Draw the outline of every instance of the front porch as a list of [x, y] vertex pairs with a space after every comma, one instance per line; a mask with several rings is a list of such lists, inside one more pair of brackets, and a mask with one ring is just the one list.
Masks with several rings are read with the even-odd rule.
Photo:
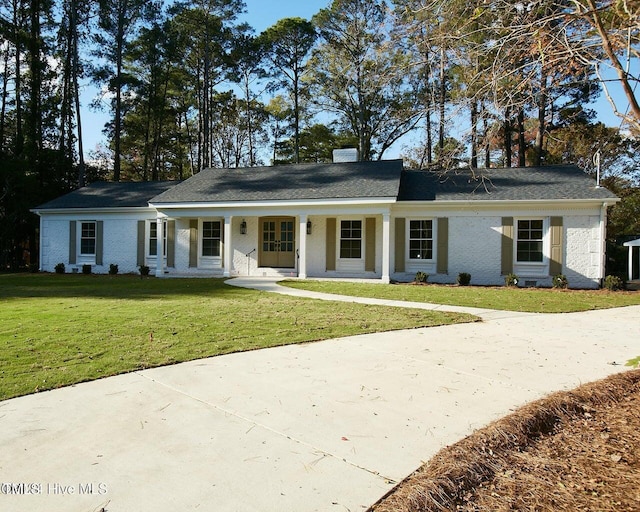
[[157, 277], [173, 276], [232, 277], [245, 276], [291, 278], [321, 277], [379, 279], [383, 282], [389, 282], [390, 214], [363, 213], [341, 217], [318, 214], [299, 213], [291, 215], [276, 211], [265, 211], [250, 215], [205, 211], [167, 211], [158, 210], [158, 217], [147, 227], [148, 233], [148, 253], [165, 254], [164, 258], [149, 257], [151, 267]]

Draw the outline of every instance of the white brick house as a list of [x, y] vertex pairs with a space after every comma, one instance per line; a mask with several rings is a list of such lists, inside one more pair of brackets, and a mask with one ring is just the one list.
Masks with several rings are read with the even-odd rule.
[[88, 263], [96, 273], [106, 273], [111, 263], [119, 265], [119, 272], [136, 272], [141, 265], [149, 266], [158, 278], [167, 275], [234, 276], [238, 275], [366, 278], [411, 281], [419, 270], [428, 273], [430, 282], [453, 283], [461, 271], [471, 274], [473, 284], [501, 285], [506, 274], [516, 273], [523, 285], [550, 286], [553, 275], [565, 274], [572, 288], [597, 288], [604, 275], [604, 250], [607, 207], [619, 199], [574, 166], [463, 171], [441, 175], [425, 171], [405, 171], [400, 160], [373, 162], [353, 162], [236, 169], [207, 169], [183, 182], [96, 183], [33, 209], [41, 217], [41, 270], [50, 272], [60, 262], [73, 271]]

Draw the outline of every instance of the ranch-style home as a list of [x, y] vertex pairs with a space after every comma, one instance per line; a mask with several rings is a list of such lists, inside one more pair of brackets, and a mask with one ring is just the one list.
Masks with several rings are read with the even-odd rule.
[[144, 264], [157, 276], [297, 276], [301, 278], [360, 278], [411, 281], [419, 270], [429, 275], [429, 282], [455, 283], [459, 272], [471, 273], [471, 284], [501, 285], [506, 274], [516, 273], [522, 286], [551, 286], [553, 275], [564, 274], [573, 288], [597, 288], [604, 276], [606, 209], [619, 199], [575, 166], [450, 171], [445, 174], [404, 170], [402, 160], [294, 165], [237, 169], [207, 169], [182, 182], [94, 183], [33, 209], [40, 217], [40, 270], [52, 272], [58, 263], [64, 263], [67, 272], [77, 272], [89, 264], [93, 273], [107, 273], [111, 264], [117, 264], [120, 272], [136, 272]]

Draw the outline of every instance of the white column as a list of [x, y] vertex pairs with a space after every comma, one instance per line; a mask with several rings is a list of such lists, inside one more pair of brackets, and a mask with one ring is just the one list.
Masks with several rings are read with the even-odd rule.
[[628, 279], [630, 282], [633, 278], [633, 246], [629, 244], [628, 249]]
[[383, 213], [383, 224], [382, 257], [382, 282], [388, 284], [390, 281], [390, 213]]
[[232, 219], [233, 217], [229, 215], [225, 215], [224, 222], [224, 242], [223, 265], [223, 277], [231, 277], [232, 257]]
[[156, 220], [157, 230], [157, 239], [156, 262], [156, 277], [162, 277], [164, 274], [164, 229], [164, 218], [158, 215]]
[[306, 263], [307, 241], [307, 214], [300, 214], [299, 219], [299, 260], [298, 277], [302, 279], [306, 279], [307, 277]]

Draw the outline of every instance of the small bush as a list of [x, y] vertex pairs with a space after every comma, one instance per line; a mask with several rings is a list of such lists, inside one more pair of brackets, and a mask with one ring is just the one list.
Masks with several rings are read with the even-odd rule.
[[511, 287], [515, 287], [518, 285], [519, 279], [517, 275], [512, 273], [511, 273], [506, 276], [505, 277], [505, 286]]
[[607, 275], [604, 280], [603, 287], [610, 291], [614, 291], [623, 290], [624, 284], [621, 278], [617, 276], [613, 275]]
[[458, 285], [462, 286], [466, 286], [470, 284], [471, 279], [471, 275], [470, 274], [465, 272], [462, 272], [458, 274], [457, 281]]
[[61, 262], [54, 266], [55, 273], [60, 274], [64, 274], [66, 270], [65, 267], [64, 263]]
[[111, 275], [115, 275], [118, 274], [118, 265], [116, 264], [110, 264], [109, 270], [109, 274]]
[[427, 283], [429, 275], [424, 272], [420, 271], [416, 273], [415, 278], [415, 282], [418, 283]]
[[560, 289], [564, 289], [568, 288], [568, 280], [565, 275], [561, 274], [558, 274], [552, 277], [552, 284], [553, 288]]
[[141, 265], [139, 268], [139, 269], [141, 276], [148, 276], [150, 272], [150, 267], [145, 265]]
[[90, 264], [83, 264], [82, 267], [82, 273], [86, 275], [87, 275], [91, 274], [92, 268]]
[[39, 265], [34, 263], [30, 263], [32, 264], [29, 264], [29, 272], [34, 273], [38, 273], [39, 271]]

